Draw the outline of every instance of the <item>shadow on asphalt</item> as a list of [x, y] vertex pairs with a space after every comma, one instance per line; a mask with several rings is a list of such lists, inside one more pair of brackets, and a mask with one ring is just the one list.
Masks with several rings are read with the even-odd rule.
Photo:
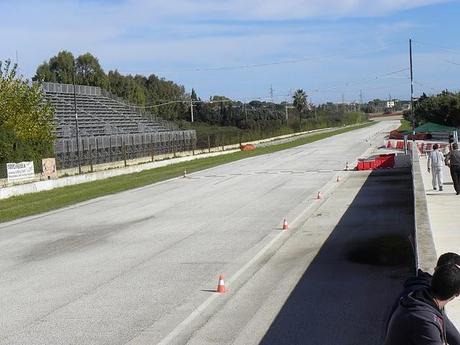
[[[409, 169], [392, 169], [375, 171], [371, 173], [353, 201], [292, 292], [259, 345], [329, 345], [382, 345], [386, 321], [392, 304], [401, 290], [404, 279], [412, 273], [413, 256], [408, 236], [413, 232], [413, 204], [411, 174]], [[341, 188], [351, 188], [359, 183], [361, 177], [356, 172]]]

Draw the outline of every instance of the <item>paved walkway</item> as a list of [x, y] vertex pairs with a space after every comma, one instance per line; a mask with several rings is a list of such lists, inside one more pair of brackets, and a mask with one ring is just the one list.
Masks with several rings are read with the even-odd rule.
[[[427, 171], [427, 159], [424, 155], [420, 160], [422, 174], [427, 197], [428, 209], [437, 255], [447, 252], [453, 252], [460, 253], [460, 195], [457, 196], [453, 187], [452, 181], [448, 167], [444, 167], [444, 190], [441, 192], [433, 190], [431, 180], [432, 176]], [[449, 316], [452, 322], [460, 329], [460, 298], [457, 298], [447, 306]]]

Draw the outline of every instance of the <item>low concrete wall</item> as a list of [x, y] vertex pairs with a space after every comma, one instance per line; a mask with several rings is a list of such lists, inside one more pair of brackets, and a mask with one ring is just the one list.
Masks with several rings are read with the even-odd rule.
[[419, 154], [416, 150], [412, 150], [412, 172], [413, 182], [414, 204], [414, 209], [415, 231], [413, 244], [414, 244], [416, 264], [416, 269], [420, 269], [427, 272], [432, 272], [437, 262], [437, 258], [431, 227], [427, 205], [426, 193], [422, 178]]
[[228, 151], [203, 154], [196, 156], [188, 156], [142, 164], [128, 166], [126, 167], [106, 170], [90, 173], [72, 176], [64, 177], [54, 180], [41, 181], [8, 187], [0, 189], [0, 199], [4, 199], [12, 196], [43, 191], [82, 183], [95, 181], [108, 178], [142, 171], [188, 161], [201, 158], [211, 157], [224, 154], [229, 154], [240, 150], [228, 150]]

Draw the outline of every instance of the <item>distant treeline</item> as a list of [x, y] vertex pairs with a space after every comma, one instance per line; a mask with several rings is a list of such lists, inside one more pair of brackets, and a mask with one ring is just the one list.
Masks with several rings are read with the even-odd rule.
[[266, 132], [290, 131], [361, 122], [365, 119], [364, 114], [354, 107], [347, 105], [336, 105], [331, 103], [316, 107], [312, 107], [308, 102], [307, 96], [302, 90], [298, 90], [293, 98], [294, 107], [288, 108], [288, 121], [286, 121], [286, 103], [279, 104], [271, 102], [253, 101], [246, 103], [231, 100], [223, 96], [214, 96], [207, 100], [201, 100], [193, 89], [190, 94], [185, 92], [185, 87], [152, 74], [147, 77], [139, 75], [122, 75], [116, 70], [105, 73], [101, 67], [97, 58], [88, 53], [75, 57], [69, 51], [62, 51], [38, 67], [33, 80], [70, 84], [74, 82], [81, 85], [99, 86], [132, 103], [145, 107], [152, 112], [168, 120], [174, 121], [185, 127], [189, 127], [188, 123], [191, 119], [191, 103], [193, 103], [194, 120], [212, 126], [231, 126], [243, 130]]
[[[61, 51], [47, 62], [45, 62], [37, 68], [36, 74], [33, 78], [34, 81], [40, 81], [73, 84], [75, 75], [75, 84], [81, 85], [98, 86], [126, 100], [131, 103], [143, 106], [164, 103], [176, 100], [185, 100], [186, 95], [184, 87], [158, 77], [152, 74], [148, 77], [138, 75], [134, 76], [129, 75], [125, 76], [120, 74], [117, 70], [110, 71], [106, 74], [101, 67], [97, 58], [89, 53], [81, 55], [76, 58], [69, 51]], [[179, 120], [187, 111], [187, 106], [183, 103], [178, 102], [153, 109], [154, 113], [170, 120]]]
[[[424, 93], [414, 104], [414, 113], [417, 124], [421, 124], [427, 122], [433, 122], [449, 126], [460, 127], [460, 92], [454, 93], [446, 90], [437, 95], [428, 96]], [[410, 112], [405, 112], [405, 118], [411, 121], [411, 116]]]

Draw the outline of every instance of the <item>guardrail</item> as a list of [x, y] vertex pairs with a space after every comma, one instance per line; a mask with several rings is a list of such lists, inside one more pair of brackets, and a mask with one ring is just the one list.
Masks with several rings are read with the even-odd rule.
[[415, 269], [420, 269], [426, 272], [432, 272], [434, 267], [436, 266], [437, 258], [431, 227], [427, 204], [426, 193], [422, 178], [421, 168], [420, 163], [418, 150], [411, 150], [412, 164], [413, 191], [414, 197], [414, 229], [413, 243], [415, 254]]

